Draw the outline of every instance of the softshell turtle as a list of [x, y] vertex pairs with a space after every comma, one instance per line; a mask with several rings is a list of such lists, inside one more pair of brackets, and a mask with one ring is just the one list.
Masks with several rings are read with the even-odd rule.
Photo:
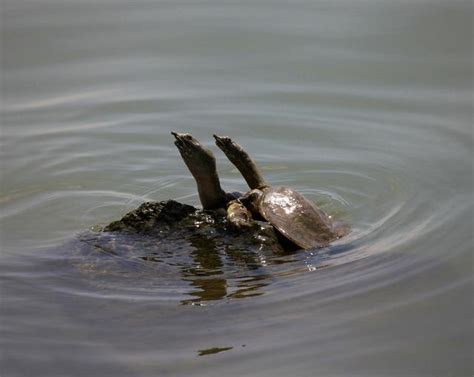
[[304, 249], [316, 248], [325, 246], [330, 242], [344, 235], [344, 227], [333, 223], [330, 217], [321, 210], [312, 202], [296, 191], [291, 188], [282, 186], [278, 187], [271, 187], [265, 180], [254, 162], [242, 147], [228, 137], [221, 137], [214, 135], [217, 145], [237, 168], [243, 176], [251, 190], [242, 197], [234, 200], [241, 203], [251, 212], [254, 217], [262, 217], [271, 224], [286, 238], [296, 245]]
[[330, 242], [342, 236], [345, 232], [345, 228], [334, 224], [328, 216], [314, 204], [299, 193], [289, 187], [271, 187], [264, 179], [255, 163], [242, 147], [228, 137], [214, 136], [217, 145], [237, 168], [243, 176], [251, 190], [244, 195], [237, 193], [226, 193], [221, 189], [216, 167], [215, 159], [211, 151], [204, 147], [190, 135], [172, 132], [176, 139], [175, 143], [179, 150], [185, 163], [196, 180], [199, 196], [204, 209], [210, 209], [227, 208], [227, 220], [232, 227], [240, 229], [251, 227], [254, 219], [263, 219], [270, 223], [285, 239], [300, 248], [308, 249], [326, 246]]
[[[173, 133], [180, 153], [195, 179], [203, 209], [169, 200], [158, 202], [146, 202], [98, 231], [85, 232], [80, 235], [79, 248], [74, 241], [64, 249], [70, 250], [74, 266], [103, 288], [112, 283], [114, 291], [123, 284], [125, 290], [137, 283], [141, 290], [145, 281], [153, 286], [178, 287], [171, 292], [183, 291], [183, 280], [189, 291], [181, 303], [190, 304], [225, 298], [241, 298], [259, 295], [273, 271], [281, 272], [280, 265], [297, 261], [288, 251], [293, 251], [297, 248], [312, 248], [322, 246], [339, 237], [339, 228], [333, 225], [331, 219], [301, 195], [291, 189], [282, 187], [270, 187], [246, 152], [229, 138], [215, 136], [217, 144], [242, 173], [251, 189], [248, 193], [226, 193], [221, 187], [213, 154], [190, 135]], [[278, 266], [276, 270], [267, 270], [270, 265]]]

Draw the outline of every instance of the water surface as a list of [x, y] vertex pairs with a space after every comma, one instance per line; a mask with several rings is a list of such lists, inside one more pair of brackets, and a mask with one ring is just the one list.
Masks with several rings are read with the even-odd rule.
[[[472, 3], [468, 1], [404, 0], [394, 2], [366, 0], [306, 1], [107, 1], [6, 0], [2, 10], [1, 267], [1, 376], [233, 376], [469, 376], [473, 375], [472, 286], [473, 205], [472, 98]], [[209, 243], [175, 241], [174, 247], [145, 246], [148, 254], [111, 254], [79, 241], [85, 232], [113, 221], [145, 201], [173, 198], [192, 205], [199, 205], [194, 183], [172, 142], [171, 131], [189, 131], [215, 152], [223, 187], [229, 190], [247, 190], [243, 179], [212, 143], [212, 133], [231, 135], [251, 153], [269, 182], [294, 187], [334, 217], [351, 225], [351, 234], [325, 249], [277, 256], [267, 251], [220, 249]]]

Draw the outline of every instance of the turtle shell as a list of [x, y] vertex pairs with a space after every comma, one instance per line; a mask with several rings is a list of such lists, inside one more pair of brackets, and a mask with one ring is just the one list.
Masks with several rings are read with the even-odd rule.
[[301, 194], [288, 187], [278, 187], [274, 188], [270, 187], [264, 191], [259, 203], [261, 215], [279, 231], [284, 236], [298, 246], [304, 249], [309, 249], [323, 247], [329, 244], [330, 241], [338, 238], [330, 219], [326, 214], [310, 201]]

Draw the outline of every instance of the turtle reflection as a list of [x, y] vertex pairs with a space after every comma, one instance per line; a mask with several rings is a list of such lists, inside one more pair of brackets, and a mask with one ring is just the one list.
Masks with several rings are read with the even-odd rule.
[[190, 293], [190, 295], [196, 297], [193, 299], [182, 301], [183, 305], [203, 301], [209, 301], [223, 299], [227, 294], [227, 282], [223, 275], [223, 264], [214, 241], [205, 237], [193, 236], [189, 240], [193, 249], [190, 254], [194, 261], [192, 267], [182, 269], [182, 275], [184, 280], [190, 281], [195, 290]]
[[182, 300], [182, 304], [201, 304], [206, 301], [211, 301], [220, 300], [226, 298], [242, 298], [256, 296], [263, 294], [261, 288], [267, 285], [265, 282], [269, 275], [263, 274], [235, 279], [237, 283], [235, 289], [225, 276], [225, 264], [238, 265], [248, 270], [257, 270], [262, 267], [255, 255], [256, 254], [236, 250], [229, 245], [224, 248], [224, 252], [220, 252], [217, 243], [212, 239], [200, 236], [194, 235], [189, 238], [190, 244], [194, 249], [190, 254], [194, 261], [193, 266], [182, 269], [183, 280], [191, 281], [191, 286], [195, 289], [188, 294], [194, 298]]

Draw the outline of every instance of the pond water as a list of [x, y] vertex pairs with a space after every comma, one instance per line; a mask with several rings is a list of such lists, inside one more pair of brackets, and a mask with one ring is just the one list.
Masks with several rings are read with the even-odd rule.
[[[6, 0], [2, 8], [1, 264], [1, 375], [6, 377], [43, 376], [469, 376], [473, 374], [472, 280], [473, 252], [472, 13], [471, 1], [403, 0], [278, 1], [274, 0], [238, 1]], [[172, 199], [198, 206], [195, 184], [173, 144], [172, 131], [190, 132], [215, 152], [224, 189], [246, 191], [245, 182], [212, 141], [212, 133], [232, 136], [254, 157], [269, 182], [294, 187], [334, 217], [351, 225], [351, 233], [324, 249], [277, 255], [265, 251], [221, 249], [208, 242], [185, 242], [177, 238], [173, 247], [146, 246], [156, 253], [146, 258], [124, 252], [116, 255], [83, 244], [83, 235], [121, 217], [144, 201]]]

